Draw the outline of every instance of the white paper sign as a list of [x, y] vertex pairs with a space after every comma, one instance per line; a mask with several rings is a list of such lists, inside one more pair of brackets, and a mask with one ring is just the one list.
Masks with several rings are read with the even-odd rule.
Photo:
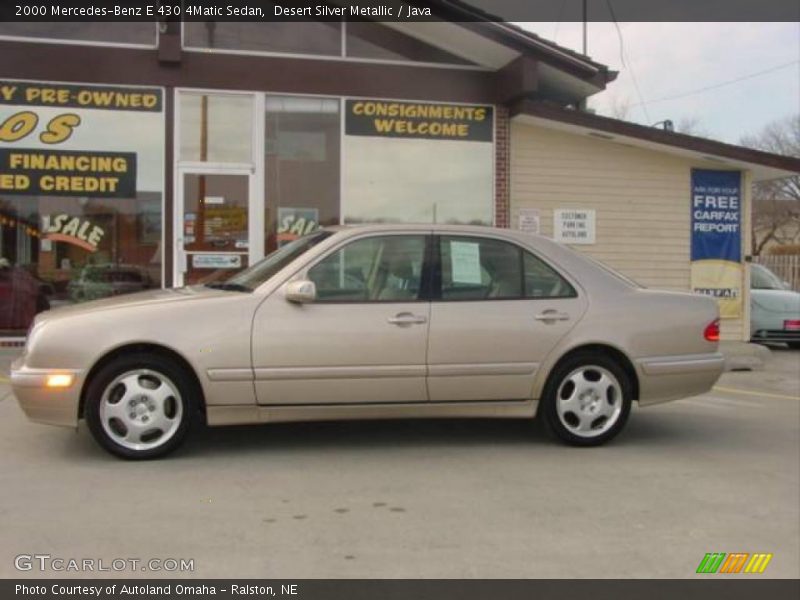
[[450, 253], [452, 269], [452, 283], [481, 284], [481, 272], [479, 248], [479, 244], [471, 242], [450, 241]]
[[192, 254], [192, 265], [194, 268], [207, 269], [233, 269], [241, 267], [241, 255], [235, 254]]
[[554, 241], [570, 244], [595, 244], [595, 209], [556, 209], [554, 212]]
[[524, 233], [533, 234], [539, 234], [541, 230], [540, 225], [540, 211], [537, 209], [523, 208], [525, 209], [519, 209], [518, 214], [518, 229]]
[[222, 196], [205, 196], [204, 201], [205, 204], [217, 204], [217, 205], [226, 203], [225, 202], [225, 198]]

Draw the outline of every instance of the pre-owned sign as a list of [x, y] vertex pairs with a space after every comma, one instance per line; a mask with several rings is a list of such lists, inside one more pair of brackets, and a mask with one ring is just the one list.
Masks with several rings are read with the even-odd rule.
[[470, 141], [491, 142], [493, 138], [493, 110], [491, 106], [456, 105], [368, 100], [347, 100], [346, 105], [345, 131], [347, 135]]
[[113, 197], [136, 197], [136, 154], [116, 152], [93, 152], [27, 149], [19, 148], [12, 149], [0, 148], [0, 191], [17, 194], [28, 195]]
[[48, 106], [66, 108], [82, 108], [161, 112], [161, 91], [156, 88], [130, 88], [95, 86], [86, 86], [50, 83], [35, 83], [0, 80], [0, 104], [7, 104], [31, 106]]

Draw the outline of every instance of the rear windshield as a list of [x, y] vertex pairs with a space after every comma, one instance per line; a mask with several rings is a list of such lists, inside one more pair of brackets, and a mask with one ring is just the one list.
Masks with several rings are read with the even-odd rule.
[[751, 271], [751, 289], [785, 290], [786, 286], [780, 278], [767, 268], [761, 265], [753, 264]]
[[642, 289], [646, 289], [646, 287], [633, 279], [602, 262], [592, 257], [568, 247], [569, 246], [560, 245], [560, 247], [576, 255], [604, 271], [625, 284], [632, 287]]

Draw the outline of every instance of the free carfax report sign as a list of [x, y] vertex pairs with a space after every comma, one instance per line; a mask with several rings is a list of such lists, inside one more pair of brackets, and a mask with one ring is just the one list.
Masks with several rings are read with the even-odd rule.
[[737, 171], [725, 171], [693, 169], [691, 179], [691, 287], [694, 292], [715, 297], [719, 302], [721, 318], [735, 318], [741, 316], [741, 296], [743, 275], [741, 247], [741, 173]]

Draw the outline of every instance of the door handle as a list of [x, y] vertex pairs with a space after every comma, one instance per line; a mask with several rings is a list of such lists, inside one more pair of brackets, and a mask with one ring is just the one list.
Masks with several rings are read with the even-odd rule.
[[570, 319], [570, 315], [566, 313], [559, 312], [555, 310], [546, 310], [541, 313], [534, 316], [535, 320], [544, 322], [561, 321], [565, 321]]
[[415, 324], [423, 324], [427, 322], [427, 317], [415, 315], [411, 313], [405, 312], [403, 313], [399, 313], [393, 317], [387, 319], [388, 323], [401, 326]]

